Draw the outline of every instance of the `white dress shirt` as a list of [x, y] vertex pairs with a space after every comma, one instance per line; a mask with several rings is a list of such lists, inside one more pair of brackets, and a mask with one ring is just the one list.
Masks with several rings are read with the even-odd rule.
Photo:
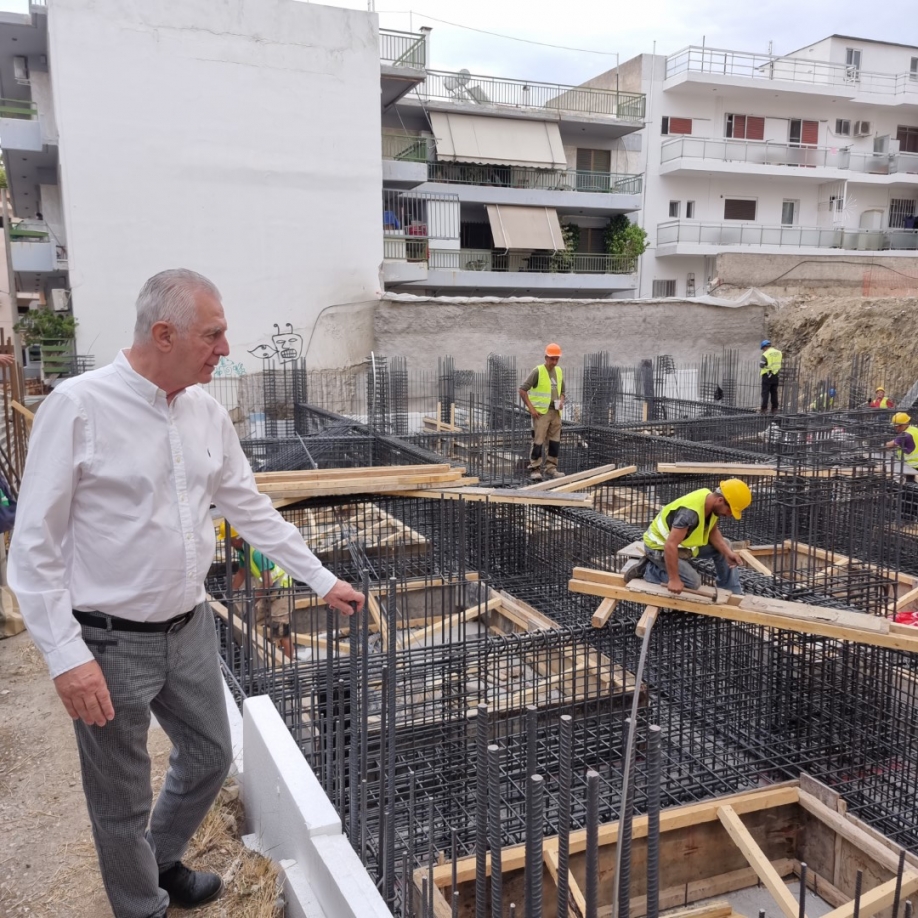
[[185, 389], [168, 404], [165, 392], [134, 371], [123, 352], [110, 365], [63, 382], [42, 404], [32, 429], [9, 560], [9, 580], [30, 633], [47, 661], [52, 678], [92, 659], [71, 610], [95, 611], [137, 621], [163, 621], [188, 611], [205, 599], [204, 581], [215, 555], [215, 533], [210, 510], [212, 502], [243, 538], [323, 597], [337, 581], [306, 546], [299, 531], [275, 512], [269, 497], [260, 493], [227, 411], [198, 385]]

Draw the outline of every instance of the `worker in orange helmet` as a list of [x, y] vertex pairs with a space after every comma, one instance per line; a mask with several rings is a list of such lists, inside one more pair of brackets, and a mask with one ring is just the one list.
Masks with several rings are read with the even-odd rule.
[[532, 444], [529, 463], [529, 478], [534, 481], [541, 481], [543, 477], [542, 467], [544, 458], [544, 478], [555, 478], [563, 476], [557, 467], [560, 450], [561, 432], [561, 414], [564, 406], [565, 396], [563, 373], [559, 363], [562, 353], [560, 346], [556, 343], [549, 343], [545, 349], [545, 362], [534, 369], [519, 388], [519, 393], [532, 418]]

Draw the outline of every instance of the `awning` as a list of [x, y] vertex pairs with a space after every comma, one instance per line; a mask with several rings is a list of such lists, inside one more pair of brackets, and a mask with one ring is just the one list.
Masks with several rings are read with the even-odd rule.
[[544, 207], [500, 205], [486, 205], [495, 248], [500, 249], [531, 250], [559, 250], [565, 248], [558, 215], [554, 208]]
[[438, 159], [442, 161], [477, 163], [551, 169], [568, 169], [558, 124], [549, 122], [516, 120], [506, 118], [436, 112], [430, 112], [429, 116], [436, 139]]

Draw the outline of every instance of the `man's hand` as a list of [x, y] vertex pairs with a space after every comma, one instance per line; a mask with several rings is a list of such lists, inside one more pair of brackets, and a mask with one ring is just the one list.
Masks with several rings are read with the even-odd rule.
[[81, 719], [85, 724], [103, 727], [114, 718], [115, 713], [104, 676], [98, 662], [92, 660], [65, 672], [54, 679], [55, 687], [68, 713], [73, 720]]
[[670, 578], [667, 584], [667, 589], [672, 593], [678, 595], [684, 590], [684, 584], [680, 577], [676, 577], [674, 578]]
[[362, 611], [364, 603], [364, 595], [357, 591], [349, 584], [339, 579], [334, 586], [323, 598], [332, 608], [345, 615], [351, 615], [355, 611]]
[[5, 366], [11, 366], [15, 364], [16, 360], [15, 356], [11, 354], [0, 354], [0, 365]]
[[528, 408], [530, 414], [533, 419], [538, 419], [539, 415], [537, 411], [534, 407], [529, 407], [529, 410]]
[[729, 567], [734, 568], [738, 566], [743, 566], [744, 564], [743, 558], [728, 548], [727, 550], [723, 552], [723, 556], [728, 563]]

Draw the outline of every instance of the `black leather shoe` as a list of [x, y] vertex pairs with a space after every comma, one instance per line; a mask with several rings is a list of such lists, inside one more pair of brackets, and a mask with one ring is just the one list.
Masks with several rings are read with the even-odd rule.
[[159, 873], [159, 886], [169, 894], [171, 907], [193, 908], [216, 899], [224, 888], [221, 877], [216, 874], [202, 871], [193, 871], [179, 861], [170, 868]]

